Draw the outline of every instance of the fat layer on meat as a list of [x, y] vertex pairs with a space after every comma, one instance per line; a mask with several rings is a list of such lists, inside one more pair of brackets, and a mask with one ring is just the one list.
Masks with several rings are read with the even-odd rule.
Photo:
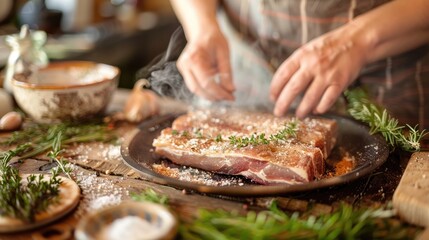
[[287, 123], [294, 120], [292, 117], [276, 117], [271, 114], [263, 113], [236, 111], [200, 111], [190, 112], [177, 118], [173, 123], [171, 128], [164, 129], [158, 138], [154, 140], [153, 144], [156, 153], [178, 164], [194, 167], [218, 173], [244, 176], [254, 181], [262, 184], [285, 183], [292, 184], [312, 181], [321, 177], [325, 170], [325, 160], [335, 144], [337, 127], [335, 120], [320, 118], [307, 118], [298, 122], [296, 136], [280, 141], [271, 141], [267, 144], [260, 144], [237, 147], [229, 142], [229, 136], [242, 137], [247, 137], [253, 134], [264, 134], [268, 137], [277, 133], [284, 128]]

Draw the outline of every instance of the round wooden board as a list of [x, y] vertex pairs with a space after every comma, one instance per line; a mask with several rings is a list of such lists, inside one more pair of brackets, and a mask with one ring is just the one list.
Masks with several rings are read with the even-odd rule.
[[[47, 210], [37, 215], [35, 222], [31, 223], [27, 223], [17, 218], [5, 217], [0, 216], [0, 233], [10, 233], [29, 230], [45, 225], [54, 221], [64, 216], [73, 210], [79, 203], [81, 194], [79, 186], [73, 180], [64, 177], [60, 177], [62, 180], [59, 190], [59, 202], [55, 204], [50, 205]], [[23, 179], [26, 179], [26, 176], [23, 176]]]

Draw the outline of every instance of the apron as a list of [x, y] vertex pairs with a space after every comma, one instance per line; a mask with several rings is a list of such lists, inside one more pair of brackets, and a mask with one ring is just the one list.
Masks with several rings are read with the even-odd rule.
[[[251, 101], [247, 104], [255, 104], [256, 100], [261, 101], [264, 106], [272, 107], [272, 103], [264, 99], [268, 99], [269, 83], [275, 70], [280, 64], [298, 48], [309, 41], [329, 31], [347, 23], [357, 16], [391, 1], [388, 0], [268, 0], [222, 0], [223, 11], [219, 15], [219, 21], [224, 32], [230, 43], [231, 59], [235, 84], [240, 91], [236, 97], [239, 102]], [[419, 125], [420, 129], [429, 129], [429, 99], [429, 57], [427, 45], [411, 51], [367, 65], [362, 70], [356, 82], [369, 90], [370, 96], [379, 104], [388, 110], [391, 115], [398, 119], [401, 124]]]

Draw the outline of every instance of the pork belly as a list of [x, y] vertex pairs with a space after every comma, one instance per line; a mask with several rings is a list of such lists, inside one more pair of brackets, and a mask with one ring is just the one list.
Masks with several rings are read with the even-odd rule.
[[[234, 135], [249, 135], [253, 133], [263, 133], [267, 136], [275, 134], [282, 129], [290, 122], [296, 120], [292, 117], [276, 117], [270, 113], [243, 111], [232, 111], [224, 110], [220, 111], [201, 110], [188, 113], [177, 118], [173, 123], [172, 128], [178, 130], [193, 132], [199, 131], [204, 135], [211, 137], [215, 137], [219, 134], [227, 136]], [[325, 159], [329, 155], [336, 142], [337, 128], [337, 124], [335, 120], [320, 117], [304, 118], [302, 121], [298, 121], [298, 128], [296, 134], [296, 141], [314, 146], [321, 149]]]
[[156, 153], [176, 163], [218, 173], [232, 175], [242, 175], [260, 184], [272, 184], [283, 183], [292, 184], [312, 181], [322, 176], [325, 170], [325, 159], [335, 144], [336, 124], [334, 120], [318, 118], [297, 121], [296, 128], [296, 136], [278, 141], [271, 141], [259, 144], [250, 144], [246, 146], [236, 146], [228, 139], [232, 136], [239, 138], [254, 135], [270, 136], [276, 134], [290, 122], [295, 120], [290, 117], [279, 118], [267, 113], [260, 113], [237, 111], [233, 112], [225, 111], [221, 112], [201, 111], [194, 111], [178, 117], [173, 123], [171, 128], [164, 129], [158, 138], [154, 140], [153, 145]]

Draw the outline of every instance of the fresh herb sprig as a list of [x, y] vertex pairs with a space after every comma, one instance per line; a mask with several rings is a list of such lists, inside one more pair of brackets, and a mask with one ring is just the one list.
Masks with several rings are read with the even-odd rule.
[[352, 117], [369, 125], [371, 134], [380, 133], [392, 147], [399, 147], [405, 151], [414, 152], [420, 150], [420, 141], [426, 134], [425, 130], [419, 131], [417, 127], [413, 127], [407, 124], [406, 126], [399, 125], [398, 120], [394, 118], [385, 110], [370, 101], [363, 89], [358, 88], [346, 91], [345, 95], [348, 101], [348, 112]]
[[253, 145], [253, 146], [265, 144], [269, 144], [270, 143], [269, 139], [266, 138], [264, 133], [260, 133], [262, 134], [253, 134], [249, 136], [251, 137], [243, 137], [231, 136], [229, 137], [229, 141], [230, 145], [241, 148], [241, 147], [245, 147], [249, 145]]
[[[183, 239], [221, 239], [225, 240], [248, 239], [352, 239], [414, 239], [414, 235], [418, 232], [406, 228], [393, 219], [395, 213], [391, 206], [382, 207], [378, 208], [356, 209], [349, 205], [344, 204], [331, 213], [318, 216], [308, 216], [304, 217], [305, 214], [294, 213], [289, 214], [279, 209], [275, 201], [273, 201], [268, 210], [258, 212], [250, 211], [244, 215], [234, 211], [216, 210], [198, 209], [198, 213], [195, 219], [189, 222], [182, 222], [179, 233]], [[143, 192], [132, 196], [135, 201], [147, 201], [164, 204], [168, 203], [168, 196], [156, 193], [153, 189], [147, 189]]]
[[229, 139], [230, 145], [241, 148], [241, 147], [245, 147], [251, 145], [255, 146], [260, 145], [264, 145], [275, 142], [276, 143], [287, 140], [288, 138], [295, 137], [298, 130], [298, 120], [294, 119], [293, 120], [285, 124], [284, 128], [279, 131], [278, 133], [270, 135], [268, 139], [264, 133], [258, 134], [253, 134], [248, 137], [244, 137], [230, 136]]
[[311, 216], [307, 218], [302, 218], [298, 213], [288, 214], [279, 209], [274, 201], [268, 210], [257, 213], [251, 210], [244, 216], [236, 212], [230, 212], [222, 210], [211, 211], [211, 210], [200, 209], [196, 220], [188, 224], [185, 224], [179, 229], [183, 239], [283, 239], [381, 239], [412, 239], [409, 232], [403, 228], [388, 221], [394, 214], [392, 209], [354, 209], [348, 205], [343, 205], [332, 213], [319, 216]]
[[7, 139], [1, 142], [2, 145], [17, 145], [27, 143], [31, 145], [32, 149], [19, 157], [22, 159], [29, 158], [50, 150], [51, 150], [56, 137], [61, 131], [61, 145], [65, 145], [73, 143], [78, 143], [96, 141], [106, 142], [113, 141], [117, 138], [115, 134], [107, 125], [101, 124], [79, 124], [79, 125], [71, 123], [59, 123], [54, 125], [36, 124], [27, 127], [20, 131], [16, 131]]
[[54, 139], [52, 145], [52, 150], [48, 152], [47, 156], [49, 157], [51, 161], [56, 163], [58, 168], [70, 179], [72, 179], [71, 173], [72, 169], [66, 165], [68, 165], [68, 162], [59, 154], [63, 151], [61, 147], [62, 137], [62, 132], [59, 132], [57, 136]]
[[138, 193], [133, 193], [132, 192], [131, 197], [134, 201], [138, 201], [140, 202], [144, 201], [161, 204], [163, 205], [167, 205], [169, 200], [167, 196], [165, 195], [160, 194], [156, 193], [153, 189], [149, 188], [148, 188], [143, 191], [144, 192]]
[[[108, 126], [97, 124], [85, 124], [77, 125], [65, 123], [50, 125], [37, 124], [24, 128], [23, 130], [14, 132], [12, 136], [0, 143], [6, 145], [18, 145], [15, 149], [0, 154], [0, 215], [12, 217], [20, 219], [26, 222], [33, 222], [37, 214], [46, 210], [50, 204], [54, 204], [58, 197], [61, 180], [58, 176], [63, 173], [70, 178], [71, 169], [68, 164], [61, 156], [62, 151], [64, 145], [74, 143], [94, 141], [112, 141], [116, 139], [116, 135], [110, 130]], [[27, 177], [26, 181], [22, 179], [17, 168], [10, 166], [10, 162], [13, 157], [18, 157], [22, 159], [28, 158], [42, 153], [48, 151], [47, 155], [51, 161], [56, 163], [58, 167], [52, 168], [50, 177], [32, 174]]]
[[64, 171], [71, 171], [62, 163], [58, 165], [62, 167], [52, 168], [51, 175], [48, 179], [43, 174], [37, 175], [31, 174], [24, 181], [19, 173], [18, 169], [9, 165], [10, 161], [13, 157], [17, 156], [26, 151], [31, 147], [29, 144], [19, 145], [16, 149], [2, 154], [0, 170], [0, 199], [0, 215], [21, 219], [22, 221], [29, 222], [34, 222], [37, 214], [46, 210], [50, 204], [54, 204], [58, 197], [61, 180], [58, 176]]

